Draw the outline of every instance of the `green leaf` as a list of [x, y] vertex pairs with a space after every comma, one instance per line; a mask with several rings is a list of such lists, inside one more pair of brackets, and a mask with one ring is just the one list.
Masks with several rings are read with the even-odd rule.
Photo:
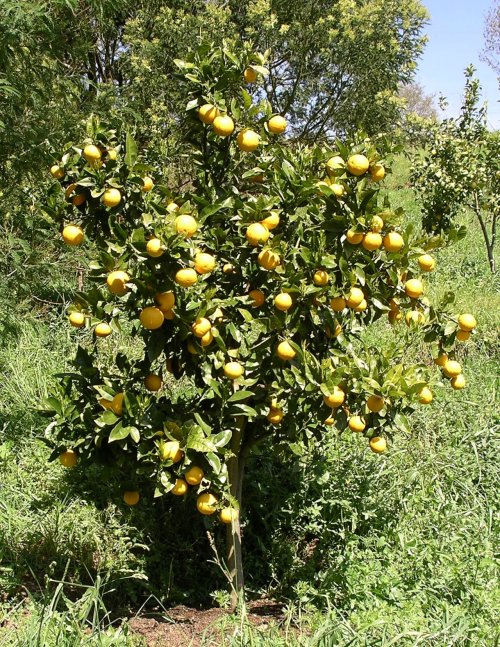
[[238, 390], [232, 395], [230, 397], [227, 401], [229, 403], [234, 402], [238, 402], [242, 400], [246, 399], [255, 395], [252, 391], [246, 390]]
[[216, 453], [212, 452], [208, 452], [205, 456], [206, 459], [212, 469], [216, 475], [220, 474], [221, 470], [221, 462], [219, 457]]
[[109, 436], [109, 443], [117, 440], [121, 440], [129, 436], [130, 432], [130, 427], [123, 427], [121, 420], [112, 430]]
[[137, 145], [132, 135], [128, 132], [126, 136], [126, 152], [124, 160], [126, 165], [130, 168], [134, 165], [137, 159], [138, 155], [138, 150]]

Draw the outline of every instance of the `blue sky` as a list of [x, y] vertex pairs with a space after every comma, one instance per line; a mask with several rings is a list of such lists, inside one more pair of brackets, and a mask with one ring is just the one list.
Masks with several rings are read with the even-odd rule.
[[431, 15], [431, 19], [426, 31], [429, 39], [417, 72], [417, 79], [424, 87], [428, 94], [436, 94], [436, 99], [441, 94], [447, 97], [449, 103], [448, 114], [454, 117], [459, 111], [462, 100], [464, 84], [463, 70], [471, 63], [477, 68], [476, 76], [480, 79], [483, 90], [482, 97], [488, 101], [488, 121], [491, 128], [500, 128], [500, 95], [497, 78], [493, 70], [479, 59], [484, 43], [484, 27], [486, 14], [493, 4], [493, 0], [435, 0], [422, 0]]

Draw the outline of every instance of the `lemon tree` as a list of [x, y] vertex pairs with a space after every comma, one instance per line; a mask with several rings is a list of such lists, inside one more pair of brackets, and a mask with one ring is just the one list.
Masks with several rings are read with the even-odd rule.
[[[66, 468], [98, 462], [120, 475], [123, 491], [115, 493], [128, 505], [140, 505], [142, 497], [182, 496], [211, 523], [226, 523], [229, 573], [234, 597], [243, 587], [240, 516], [245, 462], [258, 443], [271, 442], [276, 451], [306, 452], [310, 443], [322, 443], [326, 427], [357, 434], [360, 444], [378, 455], [386, 452], [396, 434], [409, 434], [408, 412], [433, 400], [433, 386], [446, 378], [456, 390], [466, 386], [457, 349], [477, 327], [473, 314], [454, 314], [451, 294], [437, 308], [426, 299], [426, 274], [436, 269], [431, 240], [404, 226], [403, 210], [392, 208], [382, 184], [389, 165], [368, 138], [309, 148], [287, 137], [287, 116], [276, 114], [259, 90], [267, 75], [266, 58], [242, 46], [236, 52], [224, 47], [200, 51], [186, 61], [177, 61], [180, 86], [186, 94], [186, 116], [180, 128], [187, 135], [178, 156], [191, 173], [172, 185], [168, 174], [150, 166], [131, 135], [91, 120], [85, 141], [68, 147], [51, 172], [54, 180], [45, 211], [59, 226], [62, 239], [70, 246], [89, 245], [88, 290], [76, 293], [67, 317], [79, 343], [71, 372], [63, 375], [45, 409], [52, 418], [44, 436]], [[402, 327], [386, 350], [365, 341], [365, 328], [377, 322]], [[411, 362], [408, 348], [413, 340], [430, 344], [420, 363]], [[117, 340], [129, 340], [120, 348]]]

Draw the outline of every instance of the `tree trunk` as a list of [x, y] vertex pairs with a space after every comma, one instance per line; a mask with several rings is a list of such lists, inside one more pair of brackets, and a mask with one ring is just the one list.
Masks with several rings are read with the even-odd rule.
[[[242, 547], [241, 536], [240, 515], [231, 523], [227, 525], [226, 533], [227, 563], [229, 575], [229, 581], [231, 596], [231, 610], [235, 610], [243, 596], [244, 588], [244, 580], [242, 558]], [[242, 451], [243, 424], [235, 430], [231, 443], [231, 450], [234, 455], [228, 461], [228, 476], [231, 494], [237, 501], [241, 511], [243, 478], [246, 459], [246, 452]]]

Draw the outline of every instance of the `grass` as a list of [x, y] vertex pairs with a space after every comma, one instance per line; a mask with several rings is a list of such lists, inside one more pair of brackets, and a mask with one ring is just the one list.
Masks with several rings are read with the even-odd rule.
[[[490, 273], [477, 223], [462, 215], [469, 229], [466, 239], [437, 254], [438, 269], [426, 279], [432, 301], [451, 289], [457, 293], [456, 311], [473, 311], [479, 322], [479, 333], [461, 349], [469, 388], [454, 393], [447, 384], [434, 384], [435, 402], [412, 415], [410, 436], [397, 436], [387, 456], [375, 457], [353, 435], [327, 433], [322, 444], [303, 457], [273, 457], [272, 447], [265, 447], [248, 467], [245, 542], [249, 591], [289, 600], [283, 622], [255, 628], [244, 613], [224, 618], [218, 630], [219, 644], [268, 646], [403, 645], [489, 647], [495, 644], [500, 605], [497, 562], [498, 534], [493, 522], [498, 512], [498, 339], [500, 300], [495, 279]], [[4, 593], [0, 603], [0, 643], [7, 645], [135, 645], [126, 627], [112, 624], [106, 606], [122, 617], [153, 593], [164, 603], [198, 600], [224, 586], [214, 568], [200, 519], [181, 514], [182, 503], [145, 503], [140, 510], [124, 511], [112, 493], [115, 484], [103, 482], [99, 471], [65, 473], [57, 464], [47, 465], [48, 449], [38, 440], [46, 423], [35, 410], [49, 389], [52, 375], [63, 369], [74, 345], [62, 314], [74, 269], [67, 276], [57, 273], [52, 297], [62, 305], [48, 312], [46, 306], [30, 310], [27, 297], [14, 309], [8, 296], [12, 281], [0, 279], [0, 302], [4, 304], [0, 348], [0, 588]], [[419, 218], [414, 196], [404, 183], [407, 164], [399, 159], [396, 175], [402, 182], [389, 181], [393, 199], [407, 210], [410, 220]], [[370, 340], [383, 345], [400, 332], [380, 323], [369, 332]], [[424, 353], [423, 345], [411, 352]]]

